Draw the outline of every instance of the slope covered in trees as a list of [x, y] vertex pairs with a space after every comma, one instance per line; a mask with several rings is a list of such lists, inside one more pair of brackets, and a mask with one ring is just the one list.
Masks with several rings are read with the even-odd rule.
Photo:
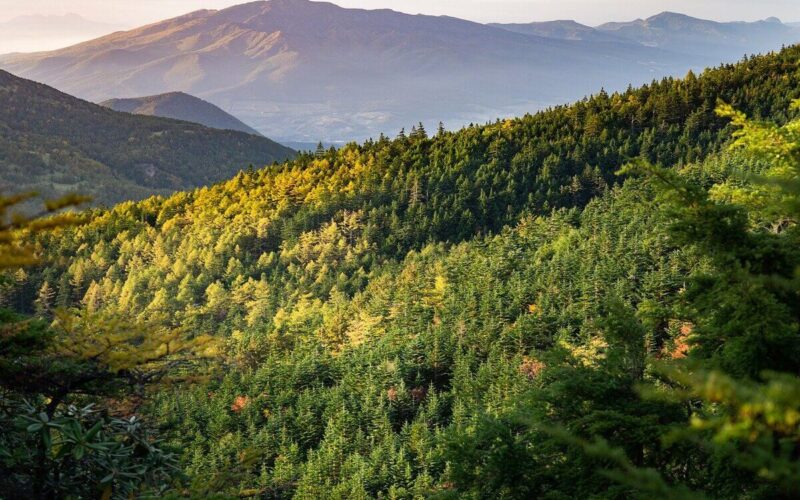
[[[240, 174], [221, 185], [91, 212], [88, 224], [38, 236], [33, 242], [43, 264], [8, 273], [2, 296], [7, 307], [49, 318], [58, 307], [217, 338], [221, 345], [214, 367], [201, 371], [179, 367], [172, 385], [151, 389], [139, 410], [155, 420], [167, 447], [180, 452], [184, 476], [171, 485], [204, 497], [214, 493], [272, 498], [484, 498], [689, 497], [701, 492], [713, 497], [774, 497], [797, 492], [797, 379], [797, 285], [798, 127], [791, 101], [800, 97], [797, 47], [782, 52], [612, 95], [601, 93], [582, 102], [517, 119], [428, 136], [419, 126], [401, 136], [302, 156], [285, 164]], [[714, 112], [723, 101], [765, 123], [789, 124], [783, 129], [751, 123], [734, 114]], [[740, 130], [739, 151], [728, 152], [733, 130]]]
[[239, 132], [214, 130], [196, 124], [161, 118], [123, 114], [70, 96], [47, 86], [0, 71], [0, 188], [17, 192], [34, 189], [46, 197], [57, 197], [67, 192], [76, 192], [93, 196], [97, 203], [107, 205], [131, 199], [141, 199], [156, 193], [165, 194], [181, 189], [187, 189], [223, 180], [252, 164], [261, 165], [293, 157], [293, 151], [268, 139]]

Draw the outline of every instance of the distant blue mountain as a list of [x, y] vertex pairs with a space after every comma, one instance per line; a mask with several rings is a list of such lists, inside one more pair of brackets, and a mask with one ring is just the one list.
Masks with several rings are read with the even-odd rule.
[[717, 58], [721, 61], [749, 54], [760, 53], [779, 49], [784, 44], [793, 44], [800, 41], [800, 29], [784, 24], [775, 17], [755, 22], [728, 22], [724, 23], [699, 19], [677, 13], [665, 12], [652, 17], [628, 22], [607, 23], [597, 27], [598, 31], [647, 46], [678, 52], [700, 54], [709, 57]]

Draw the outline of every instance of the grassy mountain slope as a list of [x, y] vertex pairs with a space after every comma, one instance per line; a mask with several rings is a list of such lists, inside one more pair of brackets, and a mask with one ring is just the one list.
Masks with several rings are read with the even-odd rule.
[[[677, 171], [700, 186], [715, 184], [748, 162], [719, 153], [730, 139], [730, 127], [712, 111], [721, 99], [759, 119], [786, 123], [791, 99], [800, 97], [799, 48], [795, 48], [613, 95], [602, 93], [575, 104], [516, 119], [428, 136], [423, 132], [346, 147], [253, 172], [243, 172], [225, 183], [94, 212], [90, 224], [38, 240], [50, 263], [13, 276], [3, 291], [6, 303], [31, 312], [45, 282], [53, 293], [38, 302], [151, 320], [224, 339], [218, 370], [209, 379], [153, 394], [147, 410], [181, 458], [197, 497], [221, 491], [227, 494], [302, 498], [529, 497], [580, 498], [599, 496], [630, 498], [635, 492], [602, 473], [610, 465], [546, 434], [523, 431], [530, 421], [564, 427], [580, 436], [601, 436], [630, 454], [636, 466], [661, 471], [671, 480], [726, 497], [728, 484], [770, 496], [764, 478], [701, 451], [661, 447], [661, 436], [676, 425], [688, 425], [690, 405], [641, 401], [636, 390], [644, 348], [652, 359], [676, 355], [686, 325], [672, 316], [670, 300], [682, 296], [692, 272], [716, 269], [698, 250], [673, 244], [652, 183], [631, 179], [622, 187], [614, 171], [638, 156]], [[637, 343], [603, 335], [610, 299], [616, 297], [638, 312]], [[627, 333], [625, 318], [614, 324]]]
[[255, 135], [262, 135], [255, 130], [245, 124], [238, 119], [212, 104], [190, 95], [180, 92], [173, 92], [154, 96], [111, 99], [98, 104], [117, 111], [152, 116], [156, 116], [198, 123], [207, 127], [225, 130], [234, 130]]
[[261, 165], [284, 160], [294, 155], [293, 151], [265, 138], [239, 132], [214, 130], [199, 125], [161, 118], [123, 114], [73, 97], [41, 84], [16, 77], [0, 70], [0, 187], [7, 191], [35, 190], [48, 197], [75, 191], [94, 196], [97, 203], [110, 204], [130, 199], [140, 199], [155, 193], [163, 194], [219, 181], [252, 164]]

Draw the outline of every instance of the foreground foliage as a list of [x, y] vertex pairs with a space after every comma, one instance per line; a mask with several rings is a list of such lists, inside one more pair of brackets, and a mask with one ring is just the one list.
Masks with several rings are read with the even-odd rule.
[[[157, 374], [155, 365], [181, 352], [196, 341], [180, 344], [177, 337], [166, 338], [153, 330], [148, 331], [95, 317], [58, 311], [58, 320], [51, 326], [41, 319], [33, 319], [0, 309], [0, 492], [9, 498], [127, 498], [150, 489], [164, 489], [178, 473], [176, 456], [161, 449], [136, 415], [117, 418], [111, 413], [131, 413], [105, 399], [102, 410], [87, 402], [98, 397], [132, 397], [134, 393], [129, 386], [132, 382], [146, 384]], [[58, 213], [63, 209], [85, 201], [75, 196], [47, 203], [39, 216], [26, 217], [11, 211], [33, 194], [0, 199], [0, 268], [14, 270], [39, 261], [27, 243], [32, 236], [59, 232], [65, 228], [83, 223], [84, 219], [71, 213]]]

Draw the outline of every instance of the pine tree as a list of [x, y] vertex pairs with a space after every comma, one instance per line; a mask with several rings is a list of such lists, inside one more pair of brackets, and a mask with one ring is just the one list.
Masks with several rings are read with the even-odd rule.
[[421, 200], [421, 192], [420, 188], [419, 179], [415, 177], [409, 191], [409, 207], [415, 207]]
[[59, 284], [56, 299], [56, 308], [65, 308], [69, 307], [73, 304], [72, 297], [72, 291], [71, 291], [69, 275], [64, 272], [59, 279]]
[[35, 304], [35, 311], [37, 316], [43, 317], [47, 317], [51, 315], [56, 295], [56, 291], [51, 287], [49, 281], [44, 281], [38, 292]]
[[419, 122], [418, 125], [412, 127], [410, 137], [411, 139], [420, 140], [427, 138], [427, 133], [424, 126], [422, 122]]

